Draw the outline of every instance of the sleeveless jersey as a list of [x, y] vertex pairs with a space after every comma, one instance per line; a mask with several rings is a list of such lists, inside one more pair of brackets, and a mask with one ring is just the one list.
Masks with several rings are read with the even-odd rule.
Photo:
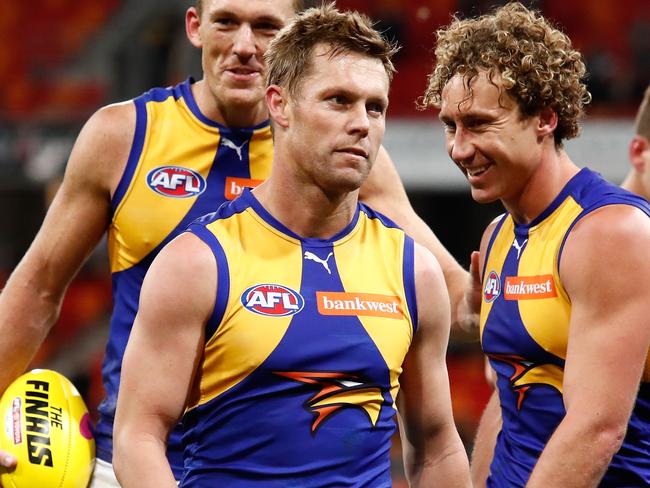
[[387, 488], [391, 486], [389, 453], [402, 363], [413, 338], [417, 316], [415, 297], [413, 240], [385, 218], [359, 203], [354, 219], [344, 230], [329, 240], [300, 238], [272, 217], [247, 189], [243, 196], [188, 228], [211, 248], [217, 261], [218, 283], [215, 310], [207, 324], [204, 357], [198, 371], [189, 404], [183, 419], [186, 470], [180, 486], [195, 487], [323, 487], [327, 486]]
[[[136, 130], [126, 168], [112, 200], [112, 217], [108, 233], [108, 243], [112, 280], [114, 306], [102, 372], [106, 396], [99, 408], [100, 416], [96, 431], [98, 457], [108, 462], [112, 460], [112, 430], [123, 355], [136, 313], [142, 281], [152, 261], [162, 247], [197, 218], [218, 208], [221, 203], [238, 196], [243, 186], [253, 186], [269, 176], [273, 153], [271, 132], [269, 122], [247, 129], [231, 129], [209, 120], [201, 113], [191, 92], [193, 80], [189, 79], [173, 88], [156, 88], [135, 99], [136, 115]], [[182, 456], [179, 432], [171, 435], [169, 442], [170, 461], [178, 477], [182, 469]]]
[[[565, 240], [573, 227], [581, 218], [598, 208], [608, 205], [621, 204], [635, 206], [650, 216], [650, 205], [641, 198], [606, 182], [598, 174], [583, 168], [565, 187], [548, 208], [529, 225], [517, 225], [509, 214], [504, 216], [497, 225], [489, 243], [483, 273], [483, 295], [480, 320], [482, 346], [496, 372], [501, 406], [503, 425], [497, 440], [488, 486], [495, 487], [516, 487], [525, 485], [545, 445], [565, 414], [562, 395], [564, 367], [566, 356], [571, 308], [570, 300], [560, 280], [559, 265]], [[645, 367], [643, 380], [622, 447], [614, 457], [603, 479], [602, 486], [650, 486], [650, 360]]]

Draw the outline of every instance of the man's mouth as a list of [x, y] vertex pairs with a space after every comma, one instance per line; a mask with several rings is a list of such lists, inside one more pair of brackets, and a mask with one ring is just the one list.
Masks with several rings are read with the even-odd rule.
[[241, 66], [234, 67], [228, 68], [225, 71], [233, 80], [241, 82], [249, 82], [258, 79], [261, 75], [261, 71], [257, 69], [251, 67]]
[[491, 163], [480, 166], [471, 168], [464, 168], [468, 176], [473, 177], [475, 177], [479, 176], [489, 169], [491, 165]]
[[249, 75], [258, 73], [259, 71], [255, 69], [247, 67], [231, 67], [233, 68], [228, 68], [227, 71], [239, 75]]
[[357, 147], [347, 147], [340, 149], [336, 152], [342, 152], [347, 153], [365, 158], [366, 159], [367, 159], [369, 155], [368, 154], [364, 149]]

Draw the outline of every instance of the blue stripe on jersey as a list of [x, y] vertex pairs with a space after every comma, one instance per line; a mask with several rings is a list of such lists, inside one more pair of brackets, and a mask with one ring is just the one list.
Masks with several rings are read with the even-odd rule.
[[251, 139], [254, 133], [252, 129], [236, 129], [222, 128], [219, 133], [220, 137], [215, 160], [219, 162], [213, 165], [207, 180], [207, 184], [216, 194], [225, 195], [226, 183], [226, 177], [250, 178], [249, 149]]
[[[172, 95], [176, 100], [180, 98], [181, 94], [188, 92], [190, 97], [196, 107], [196, 105], [189, 89], [189, 84], [194, 81], [189, 77], [183, 84], [172, 88], [154, 88], [133, 100], [136, 110], [136, 126], [134, 136], [126, 166], [111, 202], [111, 209], [113, 214], [123, 198], [125, 193], [129, 187], [140, 158], [144, 143], [148, 121], [146, 105], [148, 101], [163, 102]], [[183, 86], [186, 86], [186, 90], [183, 90]]]
[[146, 132], [147, 120], [146, 99], [142, 96], [134, 100], [136, 111], [136, 127], [130, 152], [125, 169], [111, 201], [111, 213], [113, 214], [122, 200], [130, 184], [139, 161], [144, 142]]
[[[489, 256], [491, 249], [498, 234], [501, 228], [505, 221], [508, 214], [503, 214], [498, 218], [500, 219], [497, 223], [490, 237], [486, 250], [485, 257]], [[481, 282], [484, 282], [487, 263], [487, 259], [484, 259], [483, 268], [481, 271]]]
[[395, 223], [390, 219], [384, 215], [371, 208], [367, 206], [362, 202], [359, 202], [359, 206], [362, 211], [370, 218], [379, 220], [385, 227], [392, 228], [396, 228], [401, 229], [401, 227]]
[[414, 264], [415, 254], [415, 244], [413, 239], [405, 234], [404, 249], [403, 276], [403, 280], [407, 303], [409, 309], [411, 321], [413, 325], [413, 335], [417, 331], [418, 323], [418, 314], [416, 294], [415, 283], [415, 268]]
[[228, 302], [230, 285], [229, 268], [227, 260], [223, 249], [215, 235], [207, 230], [205, 226], [194, 223], [187, 229], [201, 239], [211, 250], [216, 260], [217, 272], [217, 293], [214, 306], [213, 311], [205, 326], [205, 342], [207, 343], [216, 331], [223, 317]]

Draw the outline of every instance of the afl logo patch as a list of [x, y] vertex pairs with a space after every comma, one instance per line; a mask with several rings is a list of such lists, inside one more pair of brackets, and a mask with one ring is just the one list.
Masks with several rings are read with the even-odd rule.
[[176, 166], [164, 166], [153, 169], [147, 174], [147, 184], [153, 191], [161, 195], [174, 198], [186, 198], [198, 196], [206, 189], [206, 181], [200, 174], [190, 169]]
[[267, 316], [286, 316], [295, 314], [301, 311], [304, 305], [304, 299], [299, 293], [285, 286], [276, 284], [257, 284], [245, 290], [241, 297], [241, 302], [246, 309], [254, 313]]
[[501, 291], [501, 287], [500, 278], [498, 274], [494, 271], [490, 271], [486, 280], [485, 279], [484, 294], [484, 298], [485, 302], [489, 303], [493, 301], [500, 295]]

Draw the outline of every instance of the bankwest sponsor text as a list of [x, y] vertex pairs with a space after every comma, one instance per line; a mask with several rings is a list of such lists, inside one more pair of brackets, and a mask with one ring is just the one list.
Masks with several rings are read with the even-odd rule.
[[399, 297], [395, 296], [377, 294], [338, 292], [317, 292], [318, 311], [322, 315], [372, 316], [401, 319], [403, 314]]
[[506, 277], [504, 291], [504, 298], [508, 300], [540, 299], [556, 297], [557, 293], [553, 276], [549, 275], [528, 276], [510, 276]]

